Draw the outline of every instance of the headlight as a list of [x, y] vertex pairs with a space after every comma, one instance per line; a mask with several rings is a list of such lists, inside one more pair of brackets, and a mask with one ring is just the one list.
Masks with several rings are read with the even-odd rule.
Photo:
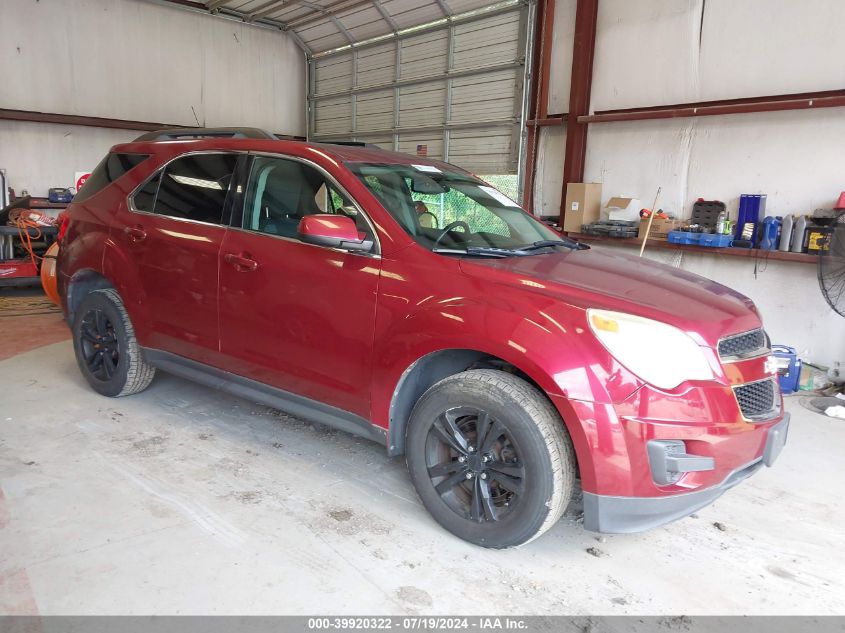
[[624, 313], [592, 309], [587, 309], [587, 317], [591, 330], [607, 350], [624, 366], [647, 383], [663, 389], [672, 389], [687, 380], [707, 380], [714, 377], [707, 358], [702, 349], [692, 338], [677, 328], [652, 320]]

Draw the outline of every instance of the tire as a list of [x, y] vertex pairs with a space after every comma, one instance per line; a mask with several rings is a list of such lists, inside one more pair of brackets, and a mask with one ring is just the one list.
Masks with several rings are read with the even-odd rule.
[[119, 397], [140, 392], [147, 388], [155, 375], [155, 368], [146, 362], [135, 337], [134, 329], [120, 297], [114, 289], [99, 289], [85, 296], [75, 311], [72, 329], [74, 349], [80, 371], [94, 390], [103, 395], [111, 397]]
[[483, 547], [499, 549], [523, 545], [538, 537], [559, 520], [570, 500], [575, 480], [576, 462], [571, 440], [560, 417], [549, 400], [531, 384], [516, 376], [497, 370], [480, 369], [467, 371], [441, 380], [426, 391], [413, 409], [406, 433], [406, 459], [413, 484], [424, 505], [438, 523], [460, 538]]

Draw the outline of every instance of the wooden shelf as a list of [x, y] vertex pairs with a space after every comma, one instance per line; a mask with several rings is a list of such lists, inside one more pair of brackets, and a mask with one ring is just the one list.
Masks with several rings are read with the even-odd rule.
[[[775, 250], [766, 250], [728, 247], [720, 248], [711, 248], [693, 245], [676, 244], [651, 238], [647, 241], [646, 250], [652, 249], [675, 250], [713, 255], [719, 255], [749, 259], [758, 259], [762, 261], [784, 261], [816, 265], [818, 256], [814, 254], [783, 252]], [[620, 245], [639, 248], [641, 244], [640, 238], [617, 238], [594, 236], [578, 233], [568, 233], [570, 238], [583, 242], [595, 242]]]

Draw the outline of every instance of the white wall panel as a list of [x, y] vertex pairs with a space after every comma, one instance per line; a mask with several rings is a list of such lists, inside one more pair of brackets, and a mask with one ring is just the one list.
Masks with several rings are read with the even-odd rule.
[[24, 189], [34, 196], [46, 196], [50, 187], [75, 187], [74, 172], [92, 170], [113, 145], [131, 141], [144, 132], [135, 131], [11, 121], [2, 120], [0, 124], [0, 168], [6, 169], [7, 183], [19, 196]]
[[601, 110], [698, 101], [698, 42], [702, 0], [602, 0], [599, 4], [591, 99], [591, 110]]
[[4, 2], [2, 10], [3, 41], [0, 50], [4, 87], [0, 96], [0, 107], [16, 109], [193, 125], [198, 121], [207, 125], [253, 125], [288, 134], [303, 134], [305, 130], [304, 109], [305, 88], [304, 57], [291, 38], [281, 33], [145, 2], [129, 0], [53, 0], [49, 2]]
[[556, 0], [554, 11], [554, 21], [549, 82], [548, 114], [558, 114], [567, 112], [569, 108], [570, 90], [570, 82], [572, 66], [576, 0]]
[[566, 126], [539, 127], [537, 159], [534, 186], [534, 213], [541, 216], [559, 216], [560, 211], [563, 180], [563, 161], [566, 138]]
[[660, 205], [687, 218], [692, 204], [699, 197], [724, 200], [735, 219], [740, 193], [764, 193], [768, 195], [767, 209], [770, 215], [810, 212], [818, 207], [831, 207], [843, 188], [841, 139], [845, 137], [845, 118], [839, 109], [812, 110], [683, 119], [609, 123], [591, 126], [585, 176], [586, 180], [603, 182], [603, 197], [631, 194], [649, 205], [658, 186], [662, 186]]
[[760, 96], [840, 89], [845, 85], [845, 67], [842, 44], [845, 21], [845, 2], [837, 0], [707, 0], [704, 18], [701, 55], [701, 100]]
[[[845, 65], [831, 44], [841, 40], [841, 30], [845, 20], [845, 4], [839, 0], [706, 0], [602, 0], [599, 6], [591, 108], [600, 110], [840, 89], [845, 82]], [[559, 0], [557, 8], [568, 8], [567, 2]]]

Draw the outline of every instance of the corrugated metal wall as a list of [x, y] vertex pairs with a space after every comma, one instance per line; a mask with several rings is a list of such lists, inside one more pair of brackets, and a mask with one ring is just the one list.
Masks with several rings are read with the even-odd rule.
[[516, 6], [404, 35], [385, 43], [358, 46], [354, 49], [315, 58], [310, 62], [309, 119], [309, 137], [315, 140], [357, 140], [412, 154], [425, 151], [428, 156], [446, 160], [478, 173], [489, 174], [512, 174], [518, 171], [521, 120], [524, 91], [525, 49], [528, 15], [527, 6]]

